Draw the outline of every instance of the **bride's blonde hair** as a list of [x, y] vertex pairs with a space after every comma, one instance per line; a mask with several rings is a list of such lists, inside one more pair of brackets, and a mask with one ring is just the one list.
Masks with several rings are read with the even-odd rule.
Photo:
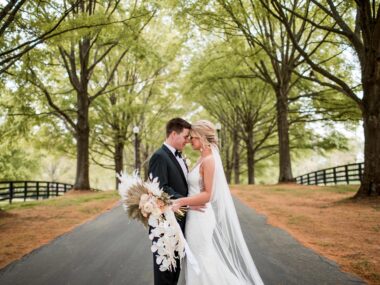
[[206, 146], [210, 148], [211, 144], [217, 145], [218, 143], [218, 138], [214, 124], [209, 121], [205, 120], [200, 120], [192, 124], [190, 134], [192, 136], [197, 136], [200, 138], [202, 145], [206, 147]]

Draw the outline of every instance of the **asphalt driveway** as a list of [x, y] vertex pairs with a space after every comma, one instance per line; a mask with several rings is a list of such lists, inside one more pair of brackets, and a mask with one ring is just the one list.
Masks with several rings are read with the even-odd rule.
[[[23, 258], [0, 270], [0, 284], [5, 285], [93, 285], [120, 284], [137, 285], [153, 284], [152, 257], [150, 250], [150, 243], [146, 230], [142, 225], [128, 219], [121, 207], [117, 207], [93, 220], [56, 239], [47, 245], [35, 250]], [[313, 285], [329, 284], [334, 285], [366, 284], [358, 278], [343, 272], [339, 268], [333, 261], [327, 259], [304, 247], [284, 231], [278, 228], [268, 225], [264, 216], [258, 214], [235, 199], [239, 217], [248, 246], [259, 271], [265, 284], [270, 285], [288, 284]]]

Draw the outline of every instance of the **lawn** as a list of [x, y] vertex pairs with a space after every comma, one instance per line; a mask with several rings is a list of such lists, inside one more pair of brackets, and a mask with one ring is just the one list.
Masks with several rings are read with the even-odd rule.
[[339, 186], [305, 186], [289, 184], [285, 185], [235, 185], [231, 186], [233, 194], [246, 204], [268, 217], [268, 222], [285, 230], [306, 246], [335, 261], [341, 266], [342, 270], [357, 274], [371, 284], [380, 284], [380, 245], [378, 241], [380, 232], [380, 199], [355, 201], [350, 198], [355, 194], [358, 186], [349, 185]]

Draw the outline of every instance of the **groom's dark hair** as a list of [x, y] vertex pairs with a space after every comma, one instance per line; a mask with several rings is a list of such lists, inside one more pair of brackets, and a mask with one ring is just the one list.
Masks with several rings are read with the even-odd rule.
[[191, 129], [191, 124], [185, 120], [181, 118], [172, 118], [166, 125], [166, 137], [170, 137], [168, 136], [174, 131], [178, 134], [182, 132], [184, 128], [185, 129]]

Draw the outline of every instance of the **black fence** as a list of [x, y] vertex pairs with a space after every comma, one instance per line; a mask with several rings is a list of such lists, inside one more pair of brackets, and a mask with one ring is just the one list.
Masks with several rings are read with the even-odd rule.
[[43, 199], [47, 199], [50, 197], [58, 196], [62, 195], [69, 190], [73, 188], [73, 185], [69, 184], [55, 182], [35, 181], [0, 181], [0, 201], [9, 201], [10, 204], [14, 200], [21, 200], [25, 201], [28, 199], [36, 199], [34, 200]]
[[355, 182], [361, 182], [363, 174], [364, 167], [364, 163], [354, 163], [356, 164], [351, 164], [329, 168], [306, 174], [296, 177], [297, 184], [311, 185], [344, 184], [349, 184]]

